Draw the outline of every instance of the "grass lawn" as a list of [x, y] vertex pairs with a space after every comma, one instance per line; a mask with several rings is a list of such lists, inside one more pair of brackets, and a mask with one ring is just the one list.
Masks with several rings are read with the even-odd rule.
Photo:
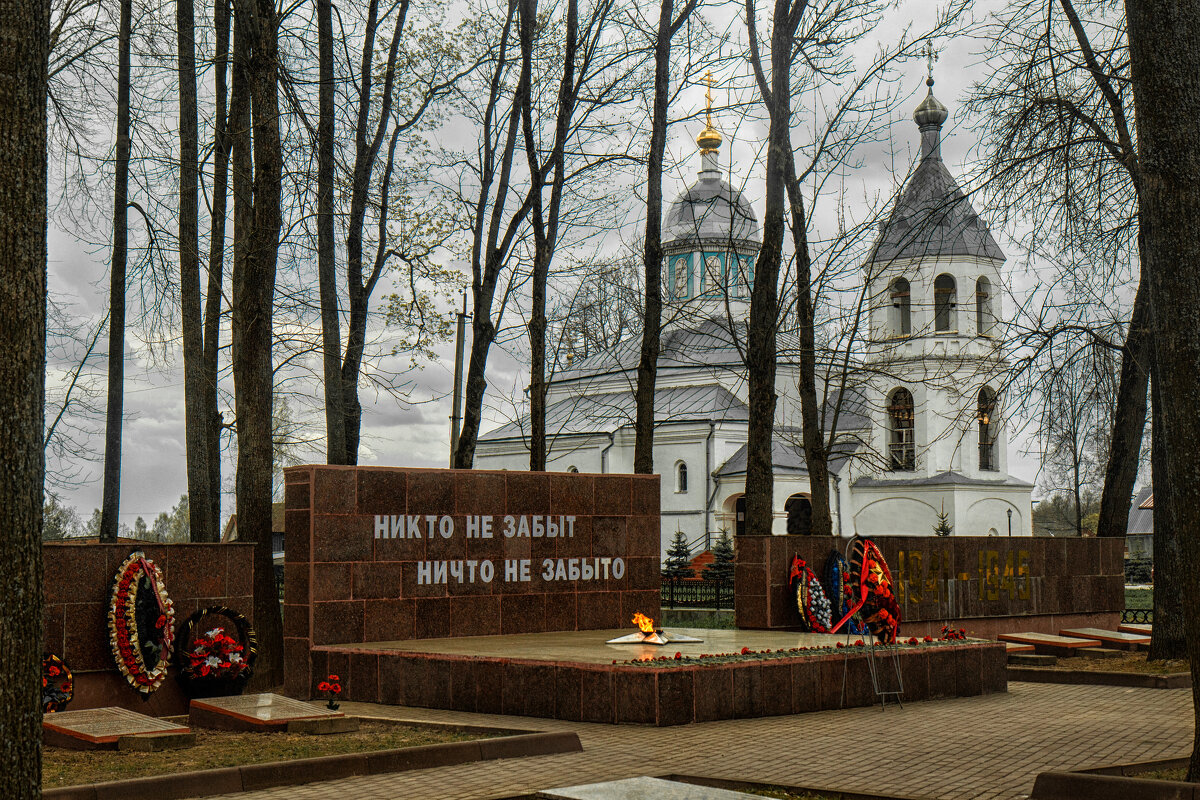
[[1054, 666], [1045, 669], [1089, 671], [1120, 672], [1152, 674], [1157, 675], [1189, 671], [1189, 661], [1182, 660], [1147, 661], [1145, 651], [1127, 653], [1115, 658], [1094, 659], [1083, 657], [1059, 658]]
[[1185, 781], [1187, 771], [1185, 767], [1178, 767], [1173, 769], [1156, 770], [1152, 771], [1138, 773], [1130, 777], [1159, 780], [1176, 781]]
[[43, 755], [43, 789], [172, 773], [358, 752], [366, 752], [481, 738], [479, 734], [437, 729], [428, 729], [364, 721], [357, 732], [322, 735], [219, 731], [194, 728], [197, 743], [191, 748], [148, 753], [107, 750], [80, 751], [50, 747], [45, 748]]
[[1127, 586], [1125, 589], [1125, 609], [1143, 609], [1148, 610], [1153, 608], [1153, 590], [1146, 588], [1131, 588]]

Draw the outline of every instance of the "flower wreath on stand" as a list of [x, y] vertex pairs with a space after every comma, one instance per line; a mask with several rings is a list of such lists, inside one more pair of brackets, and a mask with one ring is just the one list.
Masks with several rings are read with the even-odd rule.
[[193, 698], [240, 694], [252, 674], [257, 652], [257, 638], [246, 617], [234, 610], [223, 606], [211, 606], [194, 612], [180, 628], [180, 644], [176, 657], [178, 669], [177, 677], [187, 695]]
[[807, 630], [818, 633], [828, 633], [832, 626], [832, 608], [830, 602], [814, 572], [798, 554], [793, 559], [788, 581], [792, 584], [803, 625]]
[[141, 551], [133, 551], [120, 566], [115, 576], [108, 619], [110, 642], [116, 666], [133, 688], [142, 693], [144, 699], [158, 689], [168, 672], [174, 639], [174, 608], [166, 590], [162, 570]]
[[56, 655], [49, 653], [44, 653], [42, 665], [42, 699], [43, 713], [53, 713], [64, 710], [67, 705], [73, 698], [73, 674], [64, 662]]

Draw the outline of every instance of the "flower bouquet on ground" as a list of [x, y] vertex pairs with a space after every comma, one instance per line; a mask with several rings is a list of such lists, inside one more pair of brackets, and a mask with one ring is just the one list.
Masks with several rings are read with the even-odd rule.
[[340, 704], [335, 701], [340, 696], [342, 689], [339, 676], [331, 673], [325, 681], [321, 681], [317, 687], [318, 691], [327, 696], [327, 707], [331, 710], [337, 710]]
[[181, 645], [177, 655], [178, 678], [187, 695], [192, 698], [227, 696], [240, 694], [251, 676], [256, 650], [256, 637], [243, 616], [225, 607], [208, 607], [189, 617], [180, 636]]

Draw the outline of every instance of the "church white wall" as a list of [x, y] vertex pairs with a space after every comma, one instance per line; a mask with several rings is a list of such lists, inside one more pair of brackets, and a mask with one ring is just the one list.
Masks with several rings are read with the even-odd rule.
[[1008, 536], [1008, 510], [1012, 511], [1012, 536], [1032, 536], [1030, 492], [1026, 487], [960, 485], [931, 487], [876, 487], [855, 489], [854, 533], [865, 536], [910, 535], [934, 535], [933, 529], [943, 508], [955, 536]]

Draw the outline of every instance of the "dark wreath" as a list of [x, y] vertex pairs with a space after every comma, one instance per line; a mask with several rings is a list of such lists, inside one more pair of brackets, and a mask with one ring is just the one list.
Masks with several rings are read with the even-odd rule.
[[[245, 616], [233, 609], [223, 606], [208, 606], [190, 615], [181, 626], [179, 632], [180, 646], [176, 648], [175, 661], [178, 668], [177, 678], [189, 696], [234, 693], [240, 692], [253, 673], [253, 666], [257, 656], [257, 638], [253, 628]], [[202, 620], [212, 617], [221, 617], [221, 623], [211, 621], [201, 625]]]

